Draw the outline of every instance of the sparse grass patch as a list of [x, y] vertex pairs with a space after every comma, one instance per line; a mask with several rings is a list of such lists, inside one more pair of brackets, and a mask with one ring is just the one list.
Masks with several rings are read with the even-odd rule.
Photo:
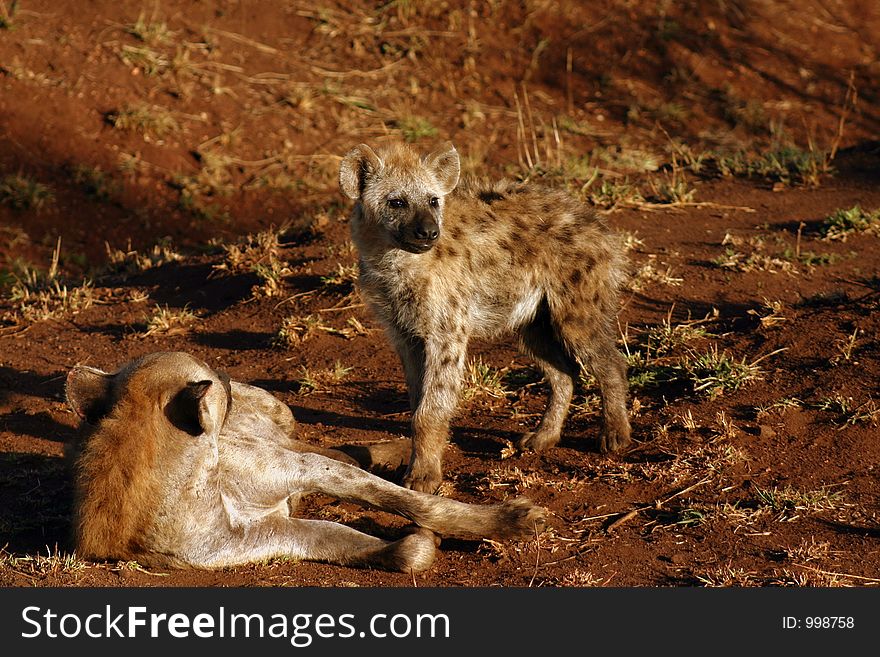
[[661, 179], [652, 178], [649, 182], [650, 193], [643, 197], [649, 202], [674, 205], [692, 203], [695, 197], [696, 191], [682, 175], [678, 175], [674, 174], [664, 174]]
[[0, 203], [7, 205], [13, 209], [19, 211], [39, 210], [54, 200], [54, 194], [49, 187], [29, 177], [19, 174], [10, 174], [0, 179]]
[[820, 228], [820, 232], [827, 241], [845, 241], [851, 235], [855, 233], [862, 233], [874, 235], [880, 235], [880, 210], [867, 211], [856, 205], [851, 208], [837, 210], [825, 219]]
[[173, 32], [169, 30], [166, 23], [155, 20], [155, 15], [152, 19], [147, 19], [146, 14], [142, 11], [135, 22], [126, 27], [126, 32], [141, 41], [148, 44], [164, 44], [171, 40]]
[[251, 288], [251, 293], [254, 298], [267, 297], [273, 297], [281, 295], [284, 291], [283, 283], [284, 277], [290, 275], [291, 271], [288, 265], [275, 257], [270, 257], [267, 263], [256, 263], [252, 266], [252, 270], [259, 278], [261, 282]]
[[481, 357], [469, 359], [465, 369], [462, 393], [462, 398], [467, 401], [482, 397], [488, 397], [497, 399], [505, 397], [509, 392], [503, 385], [506, 368], [497, 369], [483, 362]]
[[720, 268], [743, 273], [757, 271], [772, 273], [785, 273], [793, 276], [798, 274], [798, 270], [790, 259], [786, 259], [758, 252], [747, 254], [740, 252], [728, 247], [723, 254], [713, 259], [711, 263]]
[[180, 126], [171, 112], [159, 106], [141, 103], [124, 107], [107, 115], [108, 122], [114, 127], [121, 130], [136, 132], [144, 136], [146, 140], [153, 138], [161, 138], [180, 130]]
[[638, 237], [638, 232], [622, 231], [620, 233], [623, 239], [624, 248], [628, 251], [637, 251], [643, 249], [645, 245], [644, 241]]
[[267, 230], [245, 236], [234, 243], [221, 245], [224, 255], [223, 262], [213, 266], [214, 271], [229, 273], [246, 273], [255, 272], [261, 267], [272, 271], [280, 266], [285, 267], [287, 265], [272, 265], [280, 262], [279, 258], [281, 247], [280, 240], [289, 227], [285, 224], [278, 228], [271, 227]]
[[811, 251], [802, 251], [796, 247], [787, 246], [780, 255], [782, 259], [802, 264], [811, 269], [820, 266], [826, 266], [838, 262], [841, 258], [839, 254], [825, 253], [818, 253]]
[[741, 152], [728, 155], [715, 157], [715, 162], [721, 174], [727, 176], [760, 177], [784, 185], [819, 186], [822, 175], [829, 174], [832, 170], [830, 153], [817, 151], [812, 148], [805, 150], [793, 145], [777, 145], [759, 154]]
[[348, 264], [338, 263], [335, 269], [328, 274], [321, 277], [322, 284], [327, 288], [337, 291], [349, 291], [353, 289], [357, 282], [359, 271], [358, 263]]
[[804, 515], [809, 515], [825, 511], [838, 509], [846, 505], [842, 492], [826, 486], [815, 490], [807, 491], [799, 490], [787, 484], [783, 489], [776, 487], [767, 489], [755, 487], [755, 497], [759, 505], [768, 507], [776, 516], [776, 521], [792, 521]]
[[783, 303], [777, 300], [771, 301], [765, 298], [760, 309], [751, 309], [746, 312], [758, 318], [762, 328], [770, 328], [784, 323], [788, 319], [782, 314], [784, 307]]
[[312, 370], [304, 366], [300, 368], [298, 377], [295, 382], [297, 386], [297, 393], [301, 395], [306, 395], [317, 392], [326, 392], [329, 386], [335, 385], [339, 383], [351, 372], [353, 368], [344, 366], [341, 362], [337, 360], [332, 368], [320, 370]]
[[305, 316], [291, 316], [284, 319], [280, 328], [272, 340], [272, 345], [281, 348], [287, 348], [301, 344], [320, 332], [338, 336], [349, 340], [359, 336], [369, 335], [369, 331], [356, 317], [349, 317], [346, 321], [346, 325], [342, 328], [336, 328], [325, 323], [319, 315], [310, 314]]
[[852, 397], [846, 397], [838, 392], [831, 396], [823, 399], [816, 405], [817, 409], [835, 414], [835, 420], [840, 428], [865, 423], [876, 427], [880, 419], [880, 408], [874, 400], [870, 398], [861, 404], [856, 403]]
[[802, 538], [800, 543], [797, 547], [784, 550], [788, 557], [793, 560], [802, 562], [806, 562], [822, 560], [828, 557], [831, 552], [831, 544], [826, 541], [818, 541], [812, 536], [808, 539]]
[[696, 340], [715, 337], [700, 324], [706, 320], [689, 321], [673, 324], [671, 317], [672, 308], [669, 313], [659, 326], [650, 327], [647, 332], [646, 348], [649, 353], [653, 351], [654, 355], [665, 355]]
[[762, 585], [762, 582], [756, 577], [757, 573], [728, 565], [723, 567], [713, 569], [699, 574], [694, 573], [697, 580], [706, 587], [718, 588], [716, 587], [757, 587]]
[[321, 330], [328, 328], [323, 323], [319, 315], [310, 314], [305, 316], [291, 316], [287, 317], [283, 320], [282, 325], [272, 340], [274, 346], [285, 348], [301, 344]]
[[126, 250], [117, 249], [110, 247], [109, 243], [105, 242], [105, 246], [107, 254], [107, 268], [110, 272], [123, 273], [134, 273], [139, 272], [173, 262], [180, 262], [184, 256], [175, 251], [169, 239], [160, 241], [144, 254], [132, 249], [130, 241]]
[[604, 169], [620, 173], [641, 173], [655, 171], [660, 168], [661, 160], [657, 154], [637, 148], [617, 146], [593, 149], [590, 154], [591, 161], [601, 163]]
[[589, 571], [583, 570], [579, 568], [566, 572], [559, 581], [553, 585], [564, 587], [599, 587], [605, 585], [605, 581], [596, 576]]
[[760, 406], [755, 409], [758, 416], [776, 411], [783, 411], [790, 408], [804, 408], [804, 402], [796, 397], [785, 397], [769, 404], [765, 406]]
[[438, 132], [437, 128], [426, 118], [419, 116], [406, 116], [399, 119], [395, 122], [395, 126], [400, 132], [405, 141], [410, 142], [415, 142], [423, 138], [436, 136]]
[[13, 306], [12, 321], [16, 323], [23, 320], [29, 322], [60, 318], [88, 308], [94, 303], [94, 290], [90, 281], [84, 280], [78, 286], [70, 285], [61, 278], [58, 268], [59, 264], [61, 243], [59, 238], [49, 269], [45, 272], [26, 264], [18, 264], [11, 274], [8, 284], [8, 299]]
[[835, 340], [835, 347], [839, 353], [836, 356], [832, 357], [831, 362], [836, 365], [843, 361], [852, 362], [858, 340], [860, 330], [856, 327], [851, 335], [844, 339], [839, 339]]
[[115, 197], [119, 192], [121, 188], [120, 184], [104, 172], [98, 167], [93, 167], [81, 164], [76, 164], [71, 169], [74, 182], [79, 185], [88, 196], [94, 200], [101, 202], [105, 202]]
[[163, 307], [157, 304], [152, 313], [146, 315], [146, 331], [142, 333], [142, 337], [159, 334], [168, 336], [184, 334], [188, 332], [199, 317], [198, 313], [189, 309], [189, 304], [180, 309], [171, 309], [167, 304]]
[[145, 46], [139, 46], [123, 45], [120, 57], [125, 64], [141, 71], [148, 76], [158, 76], [163, 74], [171, 65], [171, 61], [166, 54]]
[[52, 551], [47, 551], [46, 555], [39, 554], [33, 555], [27, 554], [20, 556], [12, 555], [4, 549], [0, 549], [0, 568], [10, 568], [27, 576], [41, 578], [54, 575], [77, 572], [89, 567], [89, 563], [77, 557], [75, 553], [60, 552], [57, 547]]
[[680, 366], [694, 385], [694, 392], [705, 392], [712, 397], [722, 394], [727, 391], [735, 391], [747, 383], [761, 378], [763, 371], [756, 365], [761, 359], [749, 363], [745, 358], [738, 360], [733, 358], [725, 351], [720, 350], [717, 345], [713, 344], [704, 352], [689, 351], [687, 355], [680, 360]]
[[663, 263], [658, 263], [657, 258], [654, 254], [648, 255], [648, 260], [641, 265], [630, 278], [628, 282], [628, 288], [633, 291], [639, 291], [651, 284], [657, 284], [678, 287], [683, 283], [683, 279], [672, 274], [672, 267]]
[[637, 204], [644, 201], [643, 197], [636, 186], [630, 183], [625, 179], [621, 181], [603, 179], [599, 187], [588, 192], [587, 196], [590, 202], [594, 205], [610, 211], [620, 206]]

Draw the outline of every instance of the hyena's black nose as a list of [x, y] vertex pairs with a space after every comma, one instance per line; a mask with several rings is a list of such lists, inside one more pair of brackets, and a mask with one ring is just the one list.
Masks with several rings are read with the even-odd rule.
[[419, 240], [430, 241], [435, 241], [439, 236], [439, 227], [435, 220], [429, 218], [424, 220], [415, 227], [414, 232], [414, 237]]

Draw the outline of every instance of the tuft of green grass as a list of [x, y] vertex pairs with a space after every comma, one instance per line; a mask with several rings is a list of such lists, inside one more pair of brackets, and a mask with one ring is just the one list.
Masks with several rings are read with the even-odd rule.
[[72, 167], [71, 172], [75, 183], [81, 186], [87, 195], [94, 200], [101, 202], [105, 202], [110, 200], [118, 194], [120, 190], [120, 186], [118, 182], [114, 180], [99, 167], [93, 167], [81, 164], [77, 164]]
[[824, 220], [820, 228], [820, 232], [825, 240], [836, 241], [845, 241], [851, 235], [855, 233], [863, 233], [875, 235], [880, 235], [880, 209], [868, 212], [857, 205], [847, 209], [838, 209]]
[[832, 173], [830, 154], [810, 148], [806, 150], [793, 145], [778, 145], [759, 154], [741, 152], [716, 157], [715, 162], [721, 174], [727, 176], [760, 177], [785, 185], [819, 186], [822, 175]]
[[39, 210], [54, 200], [54, 195], [51, 189], [47, 186], [21, 174], [10, 174], [0, 179], [0, 203], [7, 205], [18, 211]]
[[755, 486], [755, 495], [759, 505], [767, 507], [776, 515], [776, 519], [782, 521], [791, 521], [804, 514], [812, 514], [828, 510], [835, 510], [845, 505], [843, 493], [825, 486], [815, 490], [807, 491], [798, 490], [787, 484], [783, 489], [776, 487], [765, 489]]
[[408, 142], [415, 142], [423, 138], [436, 136], [438, 132], [437, 128], [431, 124], [429, 120], [423, 117], [417, 116], [406, 116], [396, 121], [396, 128], [400, 131], [403, 138]]
[[746, 359], [736, 360], [725, 351], [721, 351], [714, 343], [704, 352], [691, 351], [688, 355], [682, 358], [679, 365], [693, 384], [695, 392], [706, 392], [713, 397], [728, 391], [733, 391], [737, 390], [747, 383], [761, 378], [762, 370], [756, 365], [761, 359], [749, 363]]
[[671, 313], [659, 325], [648, 329], [646, 347], [656, 355], [668, 354], [678, 348], [698, 339], [713, 337], [711, 333], [694, 321], [677, 324], [671, 322]]
[[464, 375], [464, 383], [462, 393], [462, 398], [467, 401], [480, 397], [503, 398], [508, 394], [508, 390], [504, 387], [503, 382], [506, 370], [495, 368], [485, 363], [480, 356], [472, 359], [467, 363]]
[[603, 180], [597, 189], [592, 190], [588, 194], [588, 199], [593, 205], [610, 210], [623, 205], [627, 205], [638, 204], [644, 200], [641, 194], [636, 187], [624, 179], [623, 181]]
[[838, 392], [831, 396], [823, 399], [816, 405], [817, 409], [833, 413], [836, 417], [835, 419], [841, 429], [846, 427], [864, 423], [876, 426], [880, 423], [880, 408], [872, 398], [858, 405], [852, 397], [846, 397]]
[[648, 180], [649, 191], [645, 196], [645, 200], [655, 203], [666, 204], [685, 204], [692, 203], [696, 194], [696, 190], [690, 184], [688, 177], [680, 163], [678, 153], [673, 153], [669, 167], [661, 172], [659, 176], [654, 176]]

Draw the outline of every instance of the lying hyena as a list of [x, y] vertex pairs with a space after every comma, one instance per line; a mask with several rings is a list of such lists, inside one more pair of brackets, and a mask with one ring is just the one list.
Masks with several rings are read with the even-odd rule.
[[[497, 505], [474, 505], [408, 490], [357, 468], [347, 453], [315, 447], [293, 439], [295, 424], [289, 408], [266, 391], [234, 381], [185, 353], [155, 353], [129, 363], [113, 374], [80, 365], [67, 376], [66, 393], [69, 405], [82, 419], [81, 440], [69, 450], [75, 465], [75, 530], [78, 555], [92, 558], [134, 560], [148, 565], [211, 568], [243, 564], [280, 556], [410, 572], [428, 568], [435, 557], [435, 534], [499, 538], [527, 538], [543, 525], [544, 511], [522, 497]], [[424, 528], [391, 543], [338, 523], [291, 517], [302, 494], [319, 493], [397, 513]], [[387, 445], [379, 445], [370, 458], [389, 452]]]
[[455, 412], [469, 338], [517, 333], [524, 351], [534, 357], [551, 386], [548, 408], [536, 430], [521, 437], [519, 447], [540, 450], [555, 445], [560, 438], [580, 366], [585, 366], [598, 380], [603, 406], [603, 426], [600, 443], [602, 452], [620, 449], [630, 441], [630, 426], [626, 409], [627, 385], [625, 361], [615, 348], [618, 291], [625, 271], [622, 244], [592, 211], [563, 192], [509, 183], [483, 186], [472, 183], [456, 188], [460, 170], [459, 155], [451, 144], [422, 158], [407, 145], [390, 145], [376, 152], [362, 143], [342, 158], [339, 184], [346, 195], [356, 201], [351, 216], [351, 235], [360, 257], [360, 285], [363, 296], [383, 324], [403, 363], [412, 408], [413, 450], [403, 485], [416, 490], [434, 493], [442, 479], [441, 464], [451, 416]]

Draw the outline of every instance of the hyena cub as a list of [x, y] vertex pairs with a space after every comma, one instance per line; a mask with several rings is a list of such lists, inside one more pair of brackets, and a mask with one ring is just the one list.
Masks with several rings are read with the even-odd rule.
[[615, 346], [618, 293], [624, 270], [623, 247], [601, 218], [564, 192], [510, 183], [484, 186], [471, 182], [458, 187], [460, 164], [457, 150], [450, 143], [423, 158], [406, 144], [390, 145], [375, 151], [363, 143], [347, 153], [340, 166], [341, 191], [356, 201], [351, 216], [351, 236], [359, 252], [361, 292], [383, 324], [403, 363], [412, 410], [413, 451], [403, 485], [424, 492], [435, 492], [442, 479], [442, 455], [457, 402], [469, 338], [516, 333], [524, 351], [536, 360], [550, 385], [549, 404], [537, 428], [519, 439], [519, 448], [541, 450], [558, 443], [581, 365], [598, 379], [603, 407], [603, 427], [599, 444], [603, 452], [618, 450], [630, 442], [630, 426], [626, 409], [627, 383], [625, 362]]

